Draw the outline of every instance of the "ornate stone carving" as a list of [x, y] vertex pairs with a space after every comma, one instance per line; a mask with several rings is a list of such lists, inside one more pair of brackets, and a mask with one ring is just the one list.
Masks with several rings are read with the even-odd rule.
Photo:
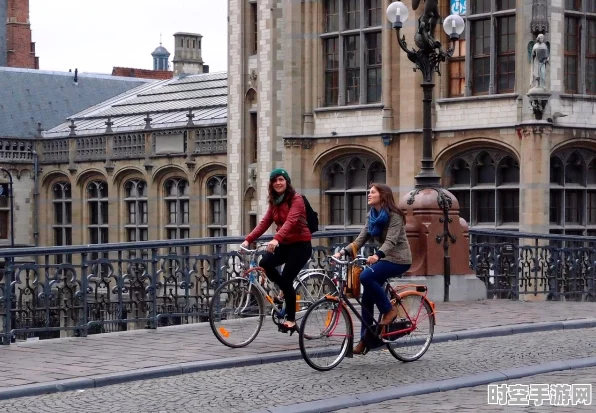
[[547, 0], [533, 0], [532, 7], [532, 19], [530, 25], [530, 29], [531, 33], [535, 36], [540, 33], [544, 34], [549, 31], [549, 26], [547, 8]]
[[297, 138], [284, 138], [284, 146], [287, 148], [295, 147], [299, 147], [303, 149], [309, 149], [311, 148], [313, 144], [313, 140], [311, 139]]
[[249, 75], [248, 84], [249, 82], [249, 87], [252, 88], [257, 89], [257, 73], [255, 69], [252, 69]]

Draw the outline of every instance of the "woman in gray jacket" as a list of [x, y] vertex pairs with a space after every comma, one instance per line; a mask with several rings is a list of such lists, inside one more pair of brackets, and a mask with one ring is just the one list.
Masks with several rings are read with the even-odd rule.
[[[368, 217], [367, 224], [356, 239], [347, 247], [336, 254], [336, 258], [350, 253], [352, 243], [358, 251], [369, 240], [379, 242], [381, 246], [374, 255], [368, 256], [367, 263], [370, 267], [366, 268], [360, 275], [360, 281], [364, 288], [362, 296], [362, 317], [367, 324], [372, 325], [375, 304], [383, 316], [380, 322], [381, 325], [386, 325], [391, 323], [398, 313], [397, 308], [391, 304], [382, 286], [390, 278], [400, 276], [410, 268], [412, 260], [409, 243], [405, 231], [405, 214], [396, 206], [390, 186], [383, 184], [372, 183], [368, 198], [368, 204], [371, 208]], [[366, 331], [364, 323], [361, 329], [361, 340], [353, 349], [353, 354], [361, 354], [367, 349], [363, 339]]]

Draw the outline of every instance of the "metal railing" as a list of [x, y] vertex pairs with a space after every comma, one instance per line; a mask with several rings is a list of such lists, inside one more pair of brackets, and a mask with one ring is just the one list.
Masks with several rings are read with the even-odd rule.
[[[0, 337], [6, 345], [12, 340], [31, 337], [50, 338], [73, 335], [84, 336], [97, 333], [207, 321], [208, 308], [212, 294], [219, 284], [241, 272], [241, 261], [234, 249], [245, 239], [241, 237], [210, 238], [154, 241], [110, 244], [4, 249], [0, 251]], [[517, 299], [527, 295], [542, 296], [550, 300], [596, 301], [596, 238], [470, 229], [470, 268], [486, 284], [488, 298]], [[314, 235], [311, 268], [327, 268], [325, 257], [339, 244], [343, 245], [357, 235], [359, 231], [321, 231]]]
[[[241, 259], [235, 249], [245, 239], [240, 237], [209, 238], [137, 242], [131, 243], [7, 249], [0, 251], [0, 260], [4, 259], [7, 264], [3, 275], [0, 268], [0, 316], [3, 326], [0, 336], [5, 345], [17, 339], [36, 337], [41, 339], [72, 335], [83, 336], [90, 334], [207, 321], [209, 302], [214, 291], [222, 282], [241, 273]], [[321, 269], [327, 265], [324, 259], [343, 237], [355, 237], [358, 231], [328, 231], [314, 234], [312, 259], [308, 266]], [[261, 237], [266, 241], [272, 237]]]
[[596, 237], [571, 236], [504, 231], [470, 229], [470, 267], [486, 285], [488, 298], [518, 299], [523, 296], [537, 295], [545, 295], [547, 300], [596, 301]]

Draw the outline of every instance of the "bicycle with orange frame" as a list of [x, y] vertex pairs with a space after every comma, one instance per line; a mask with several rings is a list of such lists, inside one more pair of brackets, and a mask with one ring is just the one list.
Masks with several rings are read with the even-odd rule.
[[[435, 304], [427, 298], [428, 289], [425, 285], [406, 284], [393, 287], [386, 281], [385, 290], [392, 304], [398, 307], [398, 315], [389, 326], [379, 325], [381, 315], [370, 325], [365, 322], [361, 314], [347, 296], [345, 290], [349, 266], [366, 264], [366, 258], [360, 255], [352, 261], [343, 261], [332, 256], [328, 259], [341, 269], [335, 272], [335, 279], [339, 282], [337, 295], [327, 295], [310, 306], [302, 319], [299, 335], [299, 343], [301, 354], [308, 365], [316, 370], [325, 371], [333, 369], [346, 357], [353, 358], [354, 324], [348, 308], [366, 326], [365, 341], [367, 348], [364, 354], [371, 349], [386, 345], [390, 353], [397, 359], [403, 362], [411, 362], [419, 359], [429, 348], [433, 337], [435, 321]], [[354, 300], [361, 305], [359, 299]]]

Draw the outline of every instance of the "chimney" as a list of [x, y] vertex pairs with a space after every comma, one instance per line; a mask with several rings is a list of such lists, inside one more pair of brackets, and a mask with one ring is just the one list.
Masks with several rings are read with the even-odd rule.
[[188, 75], [204, 73], [204, 67], [202, 57], [202, 35], [194, 33], [179, 32], [174, 34], [175, 42], [175, 47], [173, 63], [173, 68], [174, 76], [178, 76], [183, 73]]

